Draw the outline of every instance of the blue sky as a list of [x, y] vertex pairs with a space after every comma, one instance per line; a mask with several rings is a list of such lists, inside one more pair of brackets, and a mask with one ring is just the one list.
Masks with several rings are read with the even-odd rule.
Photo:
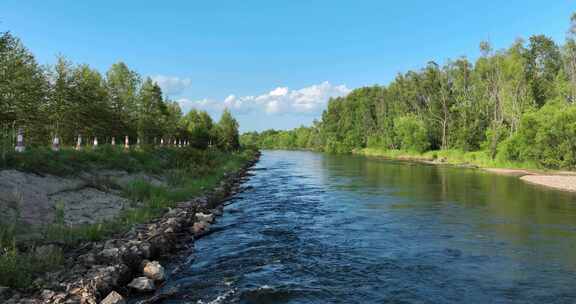
[[8, 30], [20, 37], [42, 65], [54, 63], [57, 54], [61, 54], [78, 63], [87, 63], [104, 73], [112, 63], [122, 60], [142, 75], [154, 77], [170, 97], [180, 101], [185, 110], [193, 106], [208, 110], [216, 119], [224, 106], [230, 107], [239, 121], [243, 131], [273, 128], [284, 129], [306, 124], [319, 117], [328, 97], [345, 95], [351, 89], [367, 85], [389, 83], [397, 73], [420, 68], [430, 60], [441, 62], [462, 56], [477, 58], [479, 41], [488, 40], [497, 48], [507, 47], [518, 37], [526, 38], [534, 34], [546, 34], [561, 43], [564, 39], [571, 13], [576, 10], [576, 4], [571, 1], [422, 1], [328, 1], [307, 0], [275, 1], [143, 1], [1, 0], [0, 5], [0, 31]]

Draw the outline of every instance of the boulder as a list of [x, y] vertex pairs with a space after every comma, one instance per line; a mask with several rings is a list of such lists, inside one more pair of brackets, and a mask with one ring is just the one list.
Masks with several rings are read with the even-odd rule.
[[156, 261], [151, 261], [153, 262], [148, 262], [144, 264], [143, 273], [146, 277], [155, 281], [161, 281], [165, 280], [166, 276], [166, 273], [164, 268], [160, 263]]
[[199, 212], [201, 213], [196, 213], [196, 217], [197, 221], [201, 222], [212, 223], [214, 220], [214, 216], [211, 214], [206, 214]]
[[97, 268], [93, 273], [90, 284], [97, 290], [104, 290], [108, 291], [118, 286], [122, 285], [130, 279], [130, 270], [128, 266], [123, 264], [116, 264], [118, 265], [109, 266], [101, 268]]
[[132, 280], [128, 285], [128, 287], [140, 292], [151, 292], [155, 290], [155, 286], [153, 281], [150, 279], [146, 277], [137, 277]]
[[126, 302], [124, 298], [118, 293], [115, 291], [113, 291], [109, 293], [108, 296], [101, 301], [100, 304], [125, 304]]
[[109, 249], [105, 249], [100, 252], [99, 256], [105, 259], [109, 259], [118, 260], [120, 257], [120, 252], [119, 248], [107, 248]]
[[197, 222], [193, 224], [192, 231], [194, 235], [195, 238], [200, 237], [209, 231], [209, 224], [208, 224], [204, 222]]
[[46, 289], [41, 292], [41, 298], [47, 301], [49, 301], [57, 294], [53, 291], [49, 290]]

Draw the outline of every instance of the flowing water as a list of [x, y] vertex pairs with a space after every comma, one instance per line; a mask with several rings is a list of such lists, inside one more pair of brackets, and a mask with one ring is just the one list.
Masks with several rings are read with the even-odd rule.
[[235, 196], [215, 226], [216, 232], [196, 242], [192, 255], [193, 261], [173, 273], [163, 289], [168, 290], [178, 285], [178, 292], [161, 303], [576, 303], [576, 195], [524, 183], [517, 178], [492, 174], [478, 170], [382, 160], [351, 156], [335, 156], [309, 152], [265, 151], [245, 187], [246, 191]]

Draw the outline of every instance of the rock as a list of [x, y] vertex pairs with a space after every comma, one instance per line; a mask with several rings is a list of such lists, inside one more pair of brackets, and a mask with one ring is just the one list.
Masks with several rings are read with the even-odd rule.
[[113, 259], [118, 259], [120, 255], [120, 250], [117, 248], [108, 248], [110, 249], [105, 249], [101, 251], [99, 255], [104, 258]]
[[0, 299], [6, 298], [8, 295], [10, 291], [10, 287], [0, 286]]
[[157, 261], [153, 261], [145, 264], [143, 270], [143, 274], [150, 279], [154, 280], [155, 281], [161, 281], [165, 280], [166, 274], [164, 267], [158, 262]]
[[78, 260], [82, 263], [86, 265], [96, 264], [96, 258], [94, 254], [92, 253], [88, 253], [78, 257]]
[[178, 210], [173, 208], [169, 208], [168, 212], [166, 212], [165, 216], [175, 216], [177, 215], [179, 211]]
[[50, 300], [57, 294], [53, 291], [49, 290], [46, 289], [41, 292], [41, 298], [45, 300]]
[[136, 290], [140, 292], [151, 292], [155, 290], [155, 286], [153, 281], [150, 279], [146, 277], [138, 277], [134, 279], [128, 284], [128, 288], [129, 287]]
[[128, 266], [123, 264], [117, 264], [117, 265], [100, 268], [96, 269], [91, 279], [91, 285], [97, 290], [105, 290], [107, 291], [111, 289], [124, 284], [129, 281], [130, 277], [130, 270]]
[[65, 300], [67, 296], [66, 293], [57, 293], [52, 299], [52, 303], [56, 304], [60, 303], [64, 303], [64, 299]]
[[117, 240], [113, 239], [105, 241], [104, 245], [104, 249], [112, 249], [117, 247]]
[[196, 217], [197, 221], [201, 222], [212, 223], [214, 220], [214, 216], [211, 214], [206, 214], [199, 212], [201, 213], [196, 213]]
[[197, 222], [193, 224], [192, 231], [194, 235], [194, 237], [199, 237], [203, 235], [207, 232], [209, 231], [209, 224], [208, 224], [204, 222]]
[[119, 294], [115, 291], [113, 291], [109, 293], [108, 296], [101, 301], [100, 304], [125, 304], [126, 302], [124, 298]]

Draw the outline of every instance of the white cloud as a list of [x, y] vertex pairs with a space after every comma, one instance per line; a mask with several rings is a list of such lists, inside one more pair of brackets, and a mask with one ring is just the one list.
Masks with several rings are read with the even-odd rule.
[[182, 78], [174, 76], [157, 75], [150, 78], [155, 81], [162, 89], [165, 94], [172, 95], [178, 95], [182, 93], [186, 89], [191, 87], [192, 83], [191, 78]]
[[267, 93], [255, 96], [245, 96], [239, 97], [233, 94], [225, 98], [222, 102], [206, 99], [194, 101], [184, 98], [179, 100], [185, 112], [193, 107], [213, 112], [218, 112], [226, 108], [236, 113], [262, 112], [268, 115], [295, 114], [305, 114], [316, 115], [322, 112], [325, 108], [328, 101], [331, 97], [339, 97], [347, 95], [351, 90], [344, 85], [333, 85], [326, 81], [325, 82], [296, 90], [291, 90], [286, 87], [278, 87]]
[[279, 87], [269, 93], [270, 96], [285, 96], [288, 92], [288, 88], [286, 87]]

